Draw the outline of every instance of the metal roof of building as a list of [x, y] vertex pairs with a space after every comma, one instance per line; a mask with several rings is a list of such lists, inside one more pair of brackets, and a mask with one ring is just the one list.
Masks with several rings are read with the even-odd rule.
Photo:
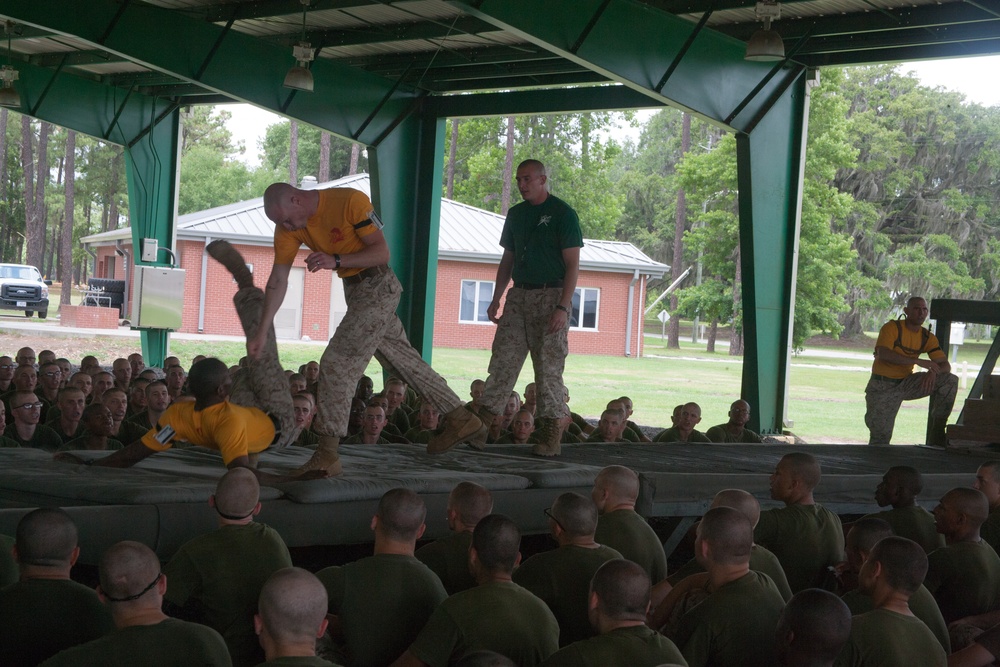
[[[441, 206], [438, 250], [439, 258], [463, 261], [498, 261], [502, 253], [499, 240], [504, 220], [503, 216], [442, 197]], [[177, 240], [225, 239], [233, 242], [260, 245], [271, 245], [274, 227], [263, 211], [263, 197], [255, 199], [222, 206], [180, 216], [177, 226]], [[585, 239], [581, 255], [581, 267], [591, 270], [631, 273], [635, 270], [660, 279], [670, 269], [668, 265], [656, 262], [631, 243], [626, 242]], [[351, 187], [371, 196], [369, 174], [357, 174], [314, 186], [319, 187]], [[88, 245], [101, 245], [121, 240], [131, 242], [131, 228], [123, 228], [84, 237], [81, 242]]]

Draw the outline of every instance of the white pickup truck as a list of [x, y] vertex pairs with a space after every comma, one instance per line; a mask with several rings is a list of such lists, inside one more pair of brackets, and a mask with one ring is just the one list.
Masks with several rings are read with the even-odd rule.
[[46, 318], [49, 302], [49, 286], [53, 284], [51, 280], [43, 280], [41, 275], [35, 266], [15, 264], [0, 264], [0, 308], [4, 309], [24, 311], [26, 317], [31, 317], [36, 311], [39, 318]]

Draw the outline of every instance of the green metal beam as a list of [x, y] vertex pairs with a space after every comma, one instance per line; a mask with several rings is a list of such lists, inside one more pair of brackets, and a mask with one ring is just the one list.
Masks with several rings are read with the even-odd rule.
[[806, 77], [803, 72], [760, 120], [752, 134], [737, 133], [737, 152], [739, 196], [744, 352], [742, 395], [754, 408], [754, 424], [764, 433], [780, 433], [787, 388], [787, 364], [795, 289], [798, 225], [801, 202], [801, 170], [804, 158], [805, 114], [807, 106]]
[[327, 129], [336, 134], [369, 143], [390, 130], [409, 109], [415, 96], [413, 91], [383, 78], [324, 59], [313, 62], [316, 92], [293, 94], [281, 86], [287, 69], [295, 63], [289, 50], [182, 13], [138, 2], [122, 3], [115, 0], [88, 0], [85, 12], [76, 0], [49, 0], [42, 4], [34, 0], [4, 0], [1, 12], [15, 21], [70, 36], [168, 75], [203, 86], [214, 91]]
[[[700, 30], [678, 64], [674, 61], [696, 27], [690, 22], [631, 0], [613, 0], [605, 6], [605, 0], [548, 0], [542, 13], [534, 0], [451, 0], [450, 4], [514, 33], [533, 43], [647, 95], [657, 102], [683, 108], [707, 120], [742, 131], [750, 120], [760, 115], [762, 105], [781, 84], [777, 76], [761, 87], [738, 115], [729, 122], [724, 120], [770, 73], [772, 64], [744, 61], [746, 44], [711, 30]], [[660, 90], [656, 90], [668, 69], [674, 70]], [[552, 16], [560, 16], [559, 22], [551, 20]]]
[[615, 110], [662, 106], [641, 93], [622, 85], [605, 85], [551, 90], [525, 91], [439, 96], [428, 98], [427, 110], [440, 118], [528, 114], [535, 113], [574, 113], [598, 110]]
[[970, 57], [1000, 54], [1000, 37], [967, 43], [958, 43], [938, 45], [931, 45], [823, 54], [802, 56], [801, 61], [812, 67], [837, 66], [910, 62], [924, 60]]

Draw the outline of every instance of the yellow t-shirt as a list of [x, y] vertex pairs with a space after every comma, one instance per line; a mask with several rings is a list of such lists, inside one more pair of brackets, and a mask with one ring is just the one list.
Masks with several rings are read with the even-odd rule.
[[275, 435], [274, 423], [267, 414], [256, 408], [239, 406], [226, 401], [211, 406], [203, 410], [195, 411], [195, 402], [187, 401], [170, 405], [157, 422], [156, 427], [148, 431], [141, 439], [142, 444], [155, 451], [164, 451], [170, 449], [174, 440], [184, 440], [194, 445], [219, 450], [226, 466], [236, 458], [265, 450], [274, 441]]
[[[941, 349], [938, 340], [934, 334], [928, 332], [926, 342], [921, 331], [911, 332], [901, 320], [887, 322], [881, 329], [875, 347], [884, 347], [904, 356], [916, 359], [925, 352], [931, 360], [939, 361], [945, 359], [946, 355]], [[876, 358], [873, 364], [872, 373], [895, 379], [904, 379], [913, 372], [913, 365], [907, 367], [903, 365], [889, 363]]]
[[[316, 213], [308, 219], [306, 227], [291, 233], [276, 224], [274, 234], [275, 264], [292, 265], [299, 249], [303, 244], [312, 250], [330, 254], [349, 254], [361, 250], [364, 246], [363, 237], [379, 231], [375, 224], [369, 223], [369, 215], [374, 210], [371, 201], [363, 192], [350, 188], [332, 188], [319, 191], [320, 199]], [[359, 273], [363, 269], [355, 268], [338, 269], [338, 275], [343, 278]]]

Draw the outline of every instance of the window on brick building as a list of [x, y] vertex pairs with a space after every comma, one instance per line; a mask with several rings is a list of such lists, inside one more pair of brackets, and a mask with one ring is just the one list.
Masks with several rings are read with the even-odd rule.
[[572, 301], [570, 320], [570, 328], [581, 330], [597, 330], [598, 326], [599, 294], [599, 290], [595, 288], [578, 288], [575, 291]]
[[461, 284], [460, 307], [460, 322], [471, 323], [491, 323], [486, 312], [491, 302], [494, 289], [494, 281], [463, 280]]

